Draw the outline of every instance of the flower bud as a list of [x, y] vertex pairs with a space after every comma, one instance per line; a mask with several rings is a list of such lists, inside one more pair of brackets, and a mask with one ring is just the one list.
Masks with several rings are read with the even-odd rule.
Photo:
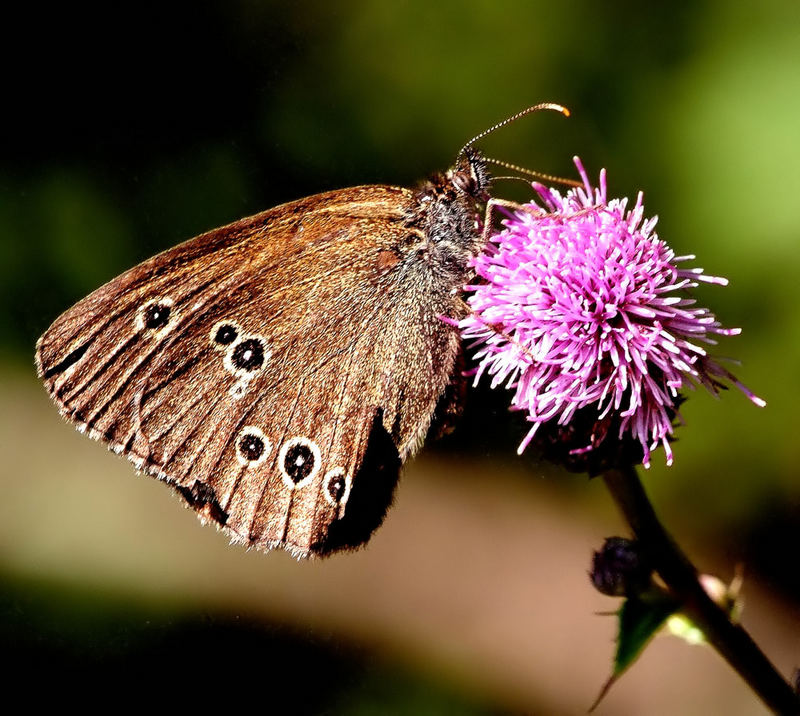
[[590, 578], [597, 591], [610, 596], [634, 596], [644, 591], [651, 582], [652, 568], [640, 550], [638, 542], [620, 537], [607, 538], [601, 550], [594, 553], [592, 570], [590, 574]]

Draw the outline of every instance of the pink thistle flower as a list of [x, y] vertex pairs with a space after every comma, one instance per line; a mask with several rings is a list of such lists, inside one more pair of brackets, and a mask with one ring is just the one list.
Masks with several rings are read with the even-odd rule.
[[679, 418], [680, 390], [703, 385], [716, 396], [729, 380], [758, 406], [766, 405], [706, 352], [704, 345], [716, 345], [715, 337], [737, 335], [741, 329], [724, 329], [709, 310], [698, 306], [688, 291], [702, 282], [726, 286], [727, 279], [705, 275], [700, 268], [678, 268], [693, 255], [678, 257], [654, 231], [657, 217], [645, 219], [641, 192], [633, 208], [627, 210], [627, 199], [608, 200], [605, 171], [600, 174], [599, 188], [593, 188], [578, 157], [574, 160], [584, 184], [564, 195], [535, 182], [540, 204], [533, 201], [515, 211], [472, 264], [483, 281], [467, 287], [472, 314], [459, 323], [464, 337], [477, 349], [476, 384], [483, 374], [490, 375], [492, 388], [502, 384], [514, 390], [511, 409], [524, 410], [533, 425], [517, 451], [521, 453], [544, 424], [557, 425], [558, 441], [573, 458], [595, 451], [603, 444], [627, 445], [625, 454], [649, 467], [651, 451], [663, 444], [668, 465], [673, 462], [670, 444], [674, 418]]

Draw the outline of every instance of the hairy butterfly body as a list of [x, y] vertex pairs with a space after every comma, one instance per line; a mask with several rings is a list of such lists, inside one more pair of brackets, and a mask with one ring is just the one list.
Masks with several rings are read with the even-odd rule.
[[486, 200], [488, 181], [483, 158], [468, 145], [454, 168], [416, 190], [384, 186], [362, 186], [321, 194], [289, 203], [196, 237], [133, 268], [87, 296], [55, 321], [37, 343], [37, 370], [62, 414], [82, 431], [129, 458], [140, 469], [169, 483], [204, 520], [215, 522], [236, 540], [263, 549], [282, 547], [299, 556], [320, 555], [364, 543], [381, 522], [389, 504], [402, 462], [418, 448], [453, 376], [460, 345], [458, 331], [447, 321], [462, 318], [461, 288], [469, 276], [469, 261], [481, 248], [480, 206]]

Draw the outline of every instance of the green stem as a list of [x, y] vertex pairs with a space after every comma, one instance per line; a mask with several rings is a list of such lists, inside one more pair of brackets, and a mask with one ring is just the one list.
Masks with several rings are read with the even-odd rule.
[[706, 639], [737, 672], [770, 709], [779, 714], [800, 715], [800, 700], [790, 685], [780, 674], [745, 630], [731, 621], [725, 611], [712, 600], [700, 584], [697, 570], [660, 523], [639, 479], [634, 466], [625, 469], [611, 470], [604, 474], [604, 480], [620, 510], [651, 559], [657, 572], [681, 603], [683, 612], [701, 629]]

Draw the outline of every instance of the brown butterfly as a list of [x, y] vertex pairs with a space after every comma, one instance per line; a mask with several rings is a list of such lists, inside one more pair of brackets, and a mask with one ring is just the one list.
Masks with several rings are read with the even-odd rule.
[[[486, 161], [472, 145], [484, 132], [464, 146], [453, 169], [430, 179], [416, 190], [378, 185], [337, 190], [294, 201], [199, 236], [146, 261], [105, 284], [60, 316], [37, 342], [36, 369], [63, 416], [144, 471], [169, 483], [204, 520], [214, 522], [236, 541], [265, 550], [280, 546], [303, 558], [363, 544], [382, 521], [391, 500], [402, 462], [420, 446], [438, 409], [447, 413], [460, 342], [455, 322], [465, 315], [460, 293], [470, 275], [469, 260], [482, 249], [482, 209], [489, 199]], [[487, 131], [537, 109], [563, 109], [546, 103], [526, 110]]]

